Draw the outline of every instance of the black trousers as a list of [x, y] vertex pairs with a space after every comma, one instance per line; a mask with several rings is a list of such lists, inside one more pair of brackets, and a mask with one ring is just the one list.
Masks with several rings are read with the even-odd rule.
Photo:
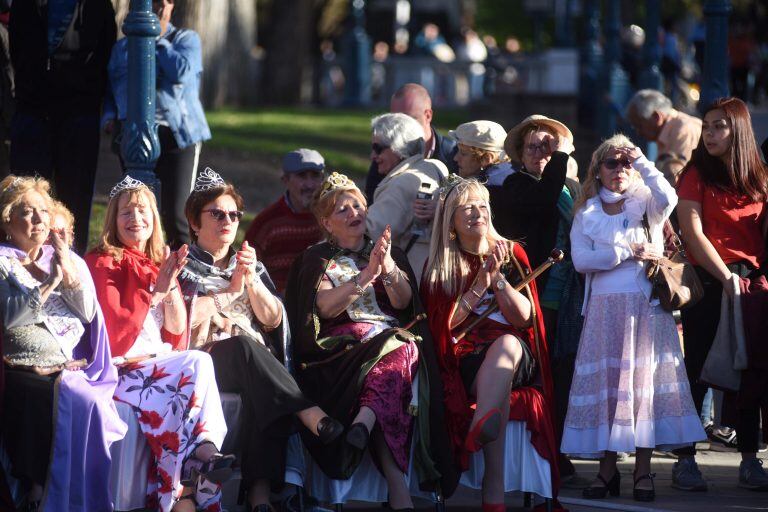
[[5, 448], [11, 461], [11, 472], [13, 476], [28, 485], [35, 483], [44, 486], [46, 481], [53, 439], [54, 395], [55, 382], [59, 374], [47, 376], [40, 376], [28, 371], [13, 370], [6, 367], [5, 376], [4, 407], [0, 421]]
[[158, 129], [161, 151], [155, 170], [157, 176], [161, 183], [161, 200], [160, 211], [163, 225], [168, 243], [174, 248], [186, 243], [190, 244], [189, 226], [184, 213], [184, 206], [191, 192], [196, 176], [201, 143], [194, 144], [185, 148], [179, 148], [169, 127], [160, 125]]
[[245, 491], [258, 480], [267, 479], [277, 488], [284, 482], [286, 449], [288, 437], [296, 431], [295, 413], [313, 406], [312, 402], [305, 398], [292, 376], [264, 345], [246, 336], [236, 336], [216, 343], [210, 351], [214, 366], [218, 389], [223, 392], [240, 393], [243, 404], [243, 414], [240, 444], [240, 455], [242, 478], [241, 491]]
[[83, 112], [76, 115], [43, 114], [29, 111], [21, 107], [16, 111], [12, 120], [10, 134], [10, 167], [13, 174], [32, 176], [37, 174], [49, 180], [55, 189], [55, 196], [71, 210], [75, 219], [75, 249], [82, 255], [86, 249], [99, 146], [99, 111]]
[[[719, 323], [722, 293], [722, 284], [700, 267], [695, 267], [704, 288], [704, 297], [696, 304], [681, 311], [681, 316], [683, 331], [686, 370], [695, 407], [700, 416], [707, 386], [698, 381], [707, 356], [712, 345]], [[760, 413], [759, 408], [737, 409], [734, 425], [737, 431], [738, 451], [744, 453], [757, 453], [759, 437], [759, 423]], [[746, 264], [728, 264], [729, 270], [745, 278], [752, 271]], [[695, 445], [675, 450], [676, 455], [696, 455]], [[725, 399], [734, 404], [736, 400]]]

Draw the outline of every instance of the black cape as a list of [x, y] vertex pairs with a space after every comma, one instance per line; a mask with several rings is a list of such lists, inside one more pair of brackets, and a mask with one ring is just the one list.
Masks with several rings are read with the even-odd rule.
[[[419, 411], [415, 419], [414, 428], [419, 430], [420, 443], [414, 448], [415, 466], [421, 489], [427, 491], [439, 491], [447, 498], [456, 488], [460, 474], [453, 465], [449, 441], [444, 419], [442, 388], [434, 347], [426, 319], [420, 320], [407, 331], [400, 329], [388, 329], [364, 343], [352, 342], [341, 337], [332, 348], [322, 348], [317, 341], [320, 325], [315, 306], [316, 293], [328, 264], [344, 251], [326, 242], [311, 247], [298, 256], [291, 268], [286, 289], [286, 306], [291, 330], [296, 378], [304, 393], [327, 413], [349, 427], [356, 413], [358, 396], [371, 361], [376, 361], [391, 350], [392, 341], [414, 339], [419, 343]], [[346, 479], [352, 475], [364, 455], [348, 445], [342, 436], [335, 442], [326, 446], [321, 444], [316, 436], [303, 431], [303, 440], [314, 459], [329, 478]], [[413, 302], [401, 312], [400, 325], [407, 324], [423, 311], [415, 284], [416, 280], [405, 254], [400, 249], [392, 247], [392, 256], [399, 268], [407, 273], [412, 289]], [[330, 346], [325, 339], [323, 345]]]

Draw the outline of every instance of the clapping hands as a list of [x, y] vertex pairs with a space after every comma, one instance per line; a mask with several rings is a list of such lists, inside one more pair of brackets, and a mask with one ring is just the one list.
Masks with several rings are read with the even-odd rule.
[[368, 266], [361, 272], [361, 278], [364, 283], [372, 283], [380, 274], [388, 274], [394, 270], [396, 265], [391, 255], [391, 226], [387, 225], [380, 237], [378, 238], [370, 255]]
[[241, 293], [246, 285], [252, 282], [255, 277], [255, 272], [257, 257], [255, 249], [250, 246], [247, 241], [244, 241], [241, 247], [241, 250], [236, 253], [237, 264], [233, 273], [230, 286], [228, 291]]
[[171, 251], [167, 245], [164, 249], [163, 261], [160, 265], [155, 290], [157, 293], [164, 294], [168, 293], [175, 282], [179, 273], [187, 263], [187, 258], [189, 251], [188, 245], [184, 244], [176, 251]]

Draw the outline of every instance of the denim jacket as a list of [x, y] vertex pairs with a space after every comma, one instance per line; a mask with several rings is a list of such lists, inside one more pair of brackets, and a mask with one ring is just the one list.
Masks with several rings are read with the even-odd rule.
[[[156, 41], [157, 92], [156, 99], [156, 109], [167, 122], [179, 147], [184, 148], [201, 141], [210, 139], [211, 135], [199, 97], [200, 81], [202, 70], [202, 55], [200, 38], [195, 31], [177, 28], [169, 23], [167, 32]], [[127, 115], [127, 89], [128, 85], [127, 56], [127, 37], [114, 44], [108, 67], [109, 81], [110, 87], [105, 101], [102, 125], [113, 119], [125, 120]]]

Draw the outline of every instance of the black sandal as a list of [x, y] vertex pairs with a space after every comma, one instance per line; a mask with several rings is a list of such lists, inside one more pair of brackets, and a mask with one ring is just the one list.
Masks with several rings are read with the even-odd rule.
[[[633, 495], [634, 500], [644, 502], [650, 502], [655, 500], [655, 488], [654, 479], [656, 475], [655, 473], [649, 473], [636, 478], [635, 478], [634, 482]], [[652, 489], [639, 489], [636, 487], [638, 483], [645, 479], [649, 479], [652, 484]]]
[[601, 481], [605, 486], [595, 486], [591, 485], [588, 487], [583, 489], [582, 496], [587, 499], [603, 499], [609, 494], [613, 497], [618, 497], [620, 494], [620, 474], [617, 468], [612, 478], [608, 481], [605, 480], [601, 474], [597, 473], [597, 479]]
[[202, 445], [209, 444], [218, 450], [213, 443], [209, 441], [200, 443], [183, 465], [181, 484], [187, 487], [195, 487], [201, 478], [218, 485], [228, 481], [232, 474], [232, 465], [236, 459], [234, 455], [224, 455], [218, 452], [214, 453], [208, 461], [203, 462], [195, 457], [194, 452]]

